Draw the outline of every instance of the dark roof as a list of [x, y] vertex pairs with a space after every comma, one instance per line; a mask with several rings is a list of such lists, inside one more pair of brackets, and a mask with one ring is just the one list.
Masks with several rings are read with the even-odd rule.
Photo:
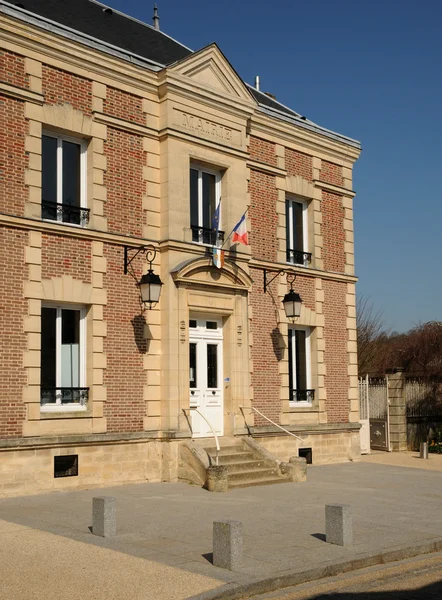
[[91, 0], [6, 0], [12, 4], [77, 31], [88, 35], [123, 49], [131, 53], [156, 62], [165, 65], [175, 62], [189, 55], [192, 51], [153, 27], [131, 18], [113, 9], [104, 12], [105, 5]]
[[265, 93], [260, 91], [248, 84], [246, 84], [253, 97], [254, 97], [259, 104], [279, 111], [283, 113], [293, 116], [300, 117], [300, 114], [273, 99]]

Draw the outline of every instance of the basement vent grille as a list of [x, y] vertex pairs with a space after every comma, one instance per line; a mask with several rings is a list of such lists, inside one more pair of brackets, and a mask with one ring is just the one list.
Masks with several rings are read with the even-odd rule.
[[78, 455], [70, 455], [66, 456], [54, 456], [54, 478], [65, 477], [78, 476]]
[[304, 458], [306, 458], [307, 464], [312, 464], [312, 448], [299, 448], [298, 451], [298, 456]]

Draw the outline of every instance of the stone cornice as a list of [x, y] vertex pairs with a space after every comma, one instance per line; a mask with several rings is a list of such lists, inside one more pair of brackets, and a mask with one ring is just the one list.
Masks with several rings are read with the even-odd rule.
[[265, 139], [267, 138], [280, 143], [286, 142], [300, 144], [305, 150], [311, 150], [312, 154], [320, 158], [331, 159], [335, 159], [341, 163], [350, 166], [356, 161], [360, 154], [359, 150], [342, 142], [338, 142], [332, 139], [318, 133], [304, 129], [300, 126], [268, 116], [262, 113], [256, 112], [251, 119], [250, 135], [258, 134]]
[[86, 239], [92, 241], [100, 241], [115, 245], [140, 246], [148, 243], [156, 245], [158, 243], [148, 239], [121, 235], [116, 233], [105, 232], [88, 228], [75, 227], [55, 222], [42, 221], [35, 219], [25, 217], [21, 217], [0, 213], [0, 225], [27, 230], [80, 239]]
[[44, 95], [22, 88], [4, 82], [0, 82], [0, 93], [18, 100], [30, 102], [41, 105], [44, 103]]
[[314, 186], [331, 192], [335, 194], [352, 198], [357, 194], [353, 190], [332, 184], [319, 180], [313, 180]]
[[298, 266], [287, 263], [283, 263], [266, 261], [254, 258], [251, 259], [249, 264], [250, 268], [254, 268], [276, 272], [276, 271], [281, 270], [294, 273], [300, 276], [313, 277], [349, 283], [354, 283], [359, 279], [355, 276], [345, 274], [306, 267]]
[[269, 165], [268, 164], [253, 160], [249, 160], [246, 165], [253, 170], [262, 172], [268, 174], [273, 175], [284, 178], [287, 176], [287, 170], [283, 169]]
[[158, 132], [156, 129], [136, 123], [102, 113], [97, 111], [93, 111], [94, 120], [99, 123], [121, 130], [146, 137], [158, 139]]

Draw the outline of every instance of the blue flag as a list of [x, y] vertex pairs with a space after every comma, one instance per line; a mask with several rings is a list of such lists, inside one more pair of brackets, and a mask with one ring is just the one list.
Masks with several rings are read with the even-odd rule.
[[220, 211], [221, 199], [220, 199], [213, 215], [212, 222], [212, 228], [216, 233], [217, 236], [219, 229]]

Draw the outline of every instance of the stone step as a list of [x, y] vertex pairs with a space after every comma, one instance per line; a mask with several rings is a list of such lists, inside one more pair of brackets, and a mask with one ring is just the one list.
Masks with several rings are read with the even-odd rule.
[[234, 482], [229, 482], [229, 489], [234, 489], [250, 487], [264, 485], [287, 483], [290, 481], [282, 477], [265, 477], [267, 478], [252, 479]]
[[[234, 453], [222, 455], [219, 455], [219, 461], [220, 465], [228, 465], [234, 463], [238, 463], [246, 461], [255, 460], [254, 454], [245, 452], [239, 453]], [[215, 460], [215, 454], [210, 456]]]
[[252, 459], [254, 460], [247, 460], [236, 462], [231, 462], [222, 466], [227, 466], [229, 475], [237, 472], [241, 472], [250, 470], [268, 468], [272, 468], [272, 465], [269, 465], [263, 460]]
[[252, 470], [233, 472], [235, 473], [228, 472], [228, 482], [229, 484], [241, 481], [262, 480], [268, 478], [272, 479], [275, 478], [279, 478], [278, 474], [274, 468], [257, 468]]
[[[249, 452], [248, 450], [244, 450], [243, 446], [238, 446], [234, 445], [236, 446], [224, 446], [220, 448], [219, 454], [220, 456], [226, 454], [233, 454], [239, 452], [245, 452], [245, 451]], [[214, 447], [205, 447], [203, 448], [209, 455], [213, 456], [216, 455], [216, 448]]]

